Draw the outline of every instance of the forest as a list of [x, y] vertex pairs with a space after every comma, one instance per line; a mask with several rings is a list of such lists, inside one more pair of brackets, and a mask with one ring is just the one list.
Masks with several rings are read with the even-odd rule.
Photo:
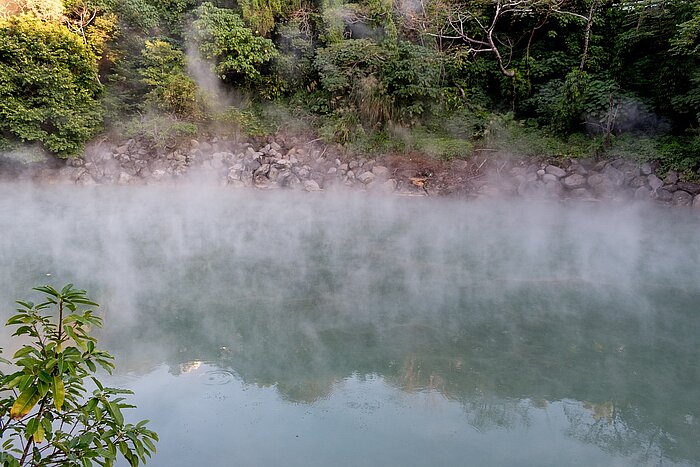
[[480, 147], [539, 158], [624, 157], [657, 163], [662, 170], [676, 169], [688, 179], [697, 179], [700, 161], [700, 3], [692, 0], [221, 0], [0, 0], [0, 150], [8, 153], [19, 147], [34, 147], [64, 159], [79, 155], [87, 141], [102, 135], [152, 139], [155, 143], [233, 128], [250, 137], [269, 135], [282, 130], [303, 133], [356, 153], [407, 153], [415, 151], [441, 158], [464, 157]]

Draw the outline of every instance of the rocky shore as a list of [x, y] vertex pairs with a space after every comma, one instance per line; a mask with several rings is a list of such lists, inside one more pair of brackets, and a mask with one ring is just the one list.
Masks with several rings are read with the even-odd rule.
[[87, 147], [83, 157], [69, 160], [64, 163], [43, 164], [32, 169], [15, 170], [11, 177], [42, 183], [73, 183], [81, 185], [108, 184], [129, 185], [184, 181], [196, 177], [207, 177], [232, 188], [244, 188], [316, 191], [349, 189], [393, 193], [405, 196], [452, 196], [472, 198], [512, 197], [586, 200], [593, 201], [610, 199], [629, 200], [647, 200], [668, 205], [700, 207], [700, 184], [681, 181], [675, 171], [660, 176], [652, 163], [639, 164], [625, 159], [600, 161], [580, 159], [554, 163], [521, 159], [490, 152], [478, 153], [468, 158], [442, 162], [417, 154], [383, 155], [374, 159], [345, 157], [333, 147], [292, 137], [280, 137], [257, 143], [214, 138], [187, 141], [171, 148], [154, 148], [133, 139], [119, 143], [95, 142]]

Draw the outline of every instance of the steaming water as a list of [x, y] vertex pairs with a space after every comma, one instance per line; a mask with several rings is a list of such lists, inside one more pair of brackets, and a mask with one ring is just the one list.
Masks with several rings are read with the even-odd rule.
[[[146, 188], [42, 188], [6, 185], [0, 188], [0, 304], [6, 317], [15, 298], [29, 298], [31, 285], [76, 283], [100, 303], [106, 321], [100, 343], [117, 356], [118, 372], [109, 382], [136, 390], [134, 419], [149, 418], [162, 439], [152, 465], [326, 466], [525, 465], [700, 465], [700, 269], [699, 215], [692, 212], [634, 207], [564, 206], [556, 204], [470, 203], [440, 200], [246, 193], [193, 186]], [[0, 341], [7, 353], [13, 346], [4, 329]]]

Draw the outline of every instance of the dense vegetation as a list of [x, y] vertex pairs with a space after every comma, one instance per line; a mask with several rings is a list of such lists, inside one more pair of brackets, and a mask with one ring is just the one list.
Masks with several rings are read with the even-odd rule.
[[78, 153], [81, 145], [104, 127], [143, 133], [152, 119], [175, 136], [222, 126], [239, 126], [253, 134], [275, 131], [276, 125], [311, 121], [319, 136], [358, 150], [418, 150], [446, 157], [466, 155], [475, 144], [527, 155], [551, 157], [620, 155], [656, 160], [696, 177], [700, 159], [700, 5], [694, 0], [249, 0], [202, 2], [195, 0], [41, 0], [5, 0], [0, 27], [0, 143], [35, 142], [62, 156]]

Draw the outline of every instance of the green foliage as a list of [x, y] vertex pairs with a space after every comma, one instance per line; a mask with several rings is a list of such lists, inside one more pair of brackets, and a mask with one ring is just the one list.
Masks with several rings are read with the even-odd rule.
[[282, 12], [282, 2], [279, 0], [242, 0], [239, 2], [243, 17], [253, 30], [256, 35], [266, 35], [272, 30], [275, 25], [275, 15], [280, 15]]
[[428, 132], [421, 129], [413, 129], [410, 133], [408, 145], [412, 148], [435, 158], [448, 160], [456, 158], [462, 158], [470, 156], [474, 148], [473, 143], [469, 140], [444, 134], [437, 134]]
[[276, 57], [278, 53], [271, 40], [256, 36], [252, 30], [246, 27], [240, 16], [228, 9], [218, 8], [210, 3], [203, 3], [196, 11], [196, 20], [192, 23], [193, 29], [192, 37], [198, 46], [203, 57], [214, 61], [214, 71], [224, 80], [246, 86], [253, 86], [262, 82], [262, 67]]
[[194, 123], [180, 120], [171, 116], [152, 114], [148, 114], [143, 116], [135, 117], [125, 123], [121, 124], [118, 128], [122, 134], [128, 138], [139, 139], [152, 145], [159, 148], [168, 147], [176, 145], [179, 140], [196, 135], [199, 130], [198, 126]]
[[319, 73], [322, 89], [327, 92], [335, 109], [345, 109], [358, 112], [362, 121], [370, 125], [381, 125], [393, 119], [409, 123], [426, 113], [428, 106], [440, 93], [439, 83], [440, 63], [435, 54], [424, 48], [402, 41], [396, 46], [376, 43], [367, 39], [358, 39], [336, 43], [318, 51], [315, 63]]
[[97, 100], [102, 88], [98, 82], [94, 56], [79, 37], [60, 25], [41, 21], [30, 16], [18, 16], [0, 22], [0, 132], [25, 142], [41, 142], [47, 149], [64, 157], [76, 154], [87, 140], [101, 128], [102, 108]]
[[663, 172], [669, 170], [674, 170], [684, 175], [685, 179], [691, 179], [695, 180], [700, 178], [700, 134], [679, 137], [669, 136], [662, 138], [658, 141], [658, 150], [654, 158], [660, 162], [660, 170]]
[[143, 463], [154, 453], [158, 435], [146, 428], [146, 420], [135, 425], [125, 422], [122, 410], [134, 407], [126, 402], [124, 396], [132, 392], [127, 390], [105, 387], [95, 376], [98, 366], [110, 373], [114, 367], [112, 355], [96, 347], [96, 340], [90, 333], [91, 329], [101, 327], [102, 321], [91, 308], [99, 306], [88, 298], [85, 291], [76, 289], [70, 284], [59, 290], [46, 286], [34, 288], [45, 296], [39, 304], [27, 301], [18, 301], [17, 313], [8, 320], [7, 325], [17, 327], [13, 335], [25, 342], [11, 360], [17, 371], [8, 374], [0, 373], [0, 406], [3, 414], [0, 426], [0, 436], [3, 440], [3, 451], [0, 455], [2, 466], [68, 466], [113, 465], [119, 454], [133, 466]]
[[326, 118], [319, 130], [320, 135], [326, 142], [335, 142], [341, 144], [347, 144], [355, 141], [367, 135], [357, 114], [351, 110], [340, 109], [332, 115]]
[[246, 108], [230, 107], [224, 111], [215, 115], [214, 120], [229, 127], [233, 126], [236, 133], [256, 137], [267, 136], [276, 132], [279, 128], [272, 116], [268, 115], [264, 115], [264, 111], [250, 107]]
[[143, 55], [144, 67], [140, 70], [144, 81], [151, 89], [147, 95], [147, 101], [156, 108], [162, 110], [173, 113], [186, 118], [200, 118], [204, 115], [198, 94], [197, 84], [185, 73], [185, 60], [184, 53], [174, 48], [167, 42], [160, 40], [153, 41], [146, 41]]
[[593, 155], [594, 148], [589, 145], [593, 142], [587, 138], [577, 140], [575, 145], [571, 139], [565, 139], [538, 128], [526, 125], [526, 122], [516, 120], [512, 113], [502, 115], [493, 115], [485, 128], [483, 140], [479, 143], [483, 147], [496, 150], [503, 153], [512, 155], [545, 158], [563, 158], [589, 156]]

